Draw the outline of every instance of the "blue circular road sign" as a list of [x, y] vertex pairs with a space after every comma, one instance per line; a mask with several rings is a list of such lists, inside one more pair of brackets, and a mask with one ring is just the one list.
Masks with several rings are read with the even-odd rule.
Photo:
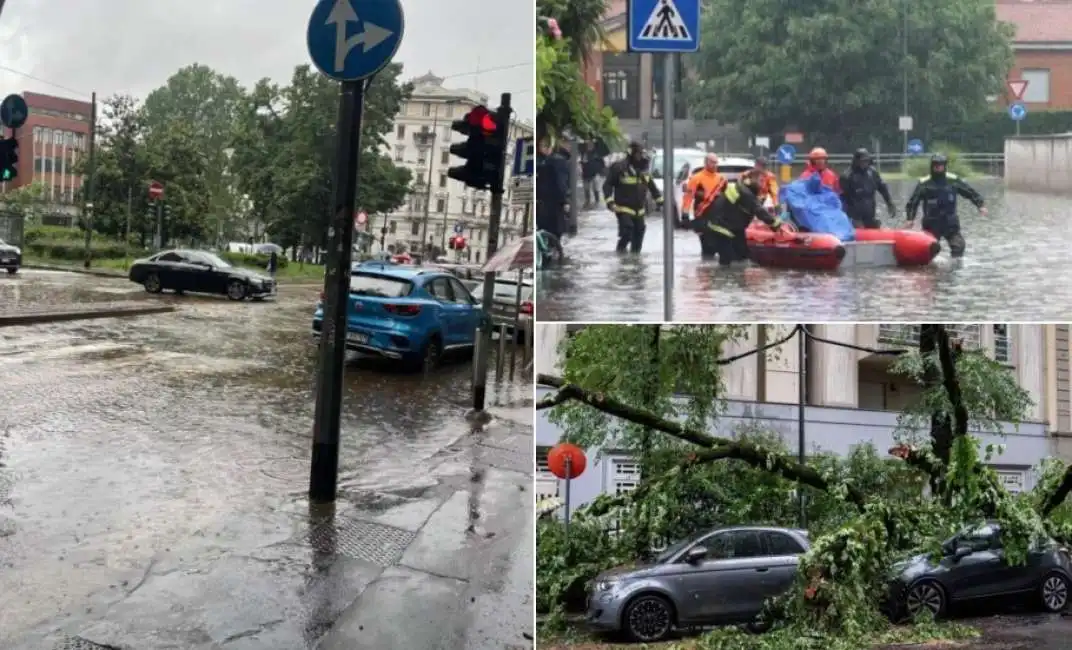
[[307, 29], [307, 45], [312, 62], [319, 71], [331, 78], [341, 81], [357, 81], [370, 77], [387, 65], [398, 51], [404, 31], [404, 16], [399, 0], [320, 0], [313, 9]]
[[464, 230], [464, 224], [460, 222], [459, 222], [454, 225], [454, 232], [458, 234], [461, 234]]
[[1018, 122], [1024, 120], [1027, 114], [1027, 110], [1024, 104], [1018, 102], [1010, 105], [1008, 111], [1010, 118], [1014, 121]]
[[924, 153], [924, 146], [923, 142], [919, 139], [911, 139], [907, 144], [907, 153], [914, 155], [918, 155]]
[[26, 101], [21, 95], [15, 94], [10, 94], [0, 104], [0, 121], [3, 125], [13, 129], [17, 129], [24, 125], [28, 117], [29, 110]]
[[790, 144], [782, 144], [777, 151], [777, 158], [780, 163], [787, 164], [791, 164], [794, 160], [796, 153], [796, 149]]

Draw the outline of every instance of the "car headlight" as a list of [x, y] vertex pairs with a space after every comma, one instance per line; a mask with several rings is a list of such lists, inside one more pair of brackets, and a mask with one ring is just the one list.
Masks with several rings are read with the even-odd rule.
[[596, 584], [597, 590], [601, 592], [609, 591], [615, 588], [619, 583], [620, 585], [620, 580], [614, 579], [608, 579], [600, 579]]

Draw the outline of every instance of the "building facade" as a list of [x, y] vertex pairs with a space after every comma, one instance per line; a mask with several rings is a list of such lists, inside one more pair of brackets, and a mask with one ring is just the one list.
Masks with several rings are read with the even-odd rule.
[[[463, 164], [463, 159], [451, 156], [449, 148], [461, 136], [451, 131], [451, 122], [462, 118], [473, 106], [488, 104], [488, 97], [474, 90], [446, 88], [442, 79], [430, 73], [413, 81], [413, 93], [395, 120], [393, 132], [386, 137], [385, 152], [399, 165], [410, 169], [413, 176], [412, 190], [406, 204], [389, 215], [371, 215], [365, 229], [378, 238], [372, 249], [394, 251], [403, 250], [421, 252], [431, 247], [446, 252], [447, 258], [474, 263], [484, 262], [487, 257], [490, 193], [474, 191], [447, 176], [448, 168]], [[526, 234], [526, 208], [506, 195], [500, 226], [499, 248]], [[532, 124], [514, 122], [511, 126], [509, 141], [532, 136]], [[448, 250], [448, 242], [457, 229], [467, 240], [467, 250], [457, 252]], [[507, 172], [512, 171], [513, 148], [511, 143], [507, 156]], [[506, 188], [513, 187], [508, 177]]]
[[73, 206], [78, 199], [83, 177], [77, 171], [80, 159], [88, 152], [89, 134], [91, 129], [92, 107], [91, 103], [32, 92], [23, 92], [29, 111], [28, 122], [16, 132], [19, 145], [18, 175], [12, 183], [3, 183], [1, 189], [6, 192], [38, 182], [44, 187], [44, 199], [55, 206]]
[[[1014, 44], [1015, 63], [1008, 78], [1012, 80], [1023, 80], [1028, 82], [1022, 101], [1032, 110], [1072, 110], [1072, 0], [996, 0], [997, 19], [1013, 25], [1015, 29]], [[1006, 94], [1005, 101], [1006, 106], [1016, 99]]]
[[[1014, 372], [1018, 382], [1031, 396], [1034, 405], [1020, 426], [1004, 425], [1002, 434], [973, 430], [983, 443], [1005, 443], [1005, 453], [994, 459], [994, 467], [1011, 490], [1028, 490], [1034, 483], [1033, 467], [1046, 457], [1072, 453], [1070, 397], [1069, 325], [1034, 325], [951, 325], [967, 347], [979, 348]], [[880, 453], [893, 446], [898, 414], [919, 392], [919, 387], [890, 372], [892, 358], [809, 340], [805, 350], [805, 436], [808, 449], [844, 454], [859, 444], [871, 442]], [[798, 445], [799, 379], [798, 341], [794, 339], [761, 355], [752, 355], [726, 366], [724, 378], [728, 409], [712, 432], [727, 437], [744, 424], [756, 424], [779, 433], [791, 450]], [[615, 449], [589, 450], [590, 468], [571, 485], [571, 503], [580, 505], [602, 493], [629, 490], [639, 479], [639, 467], [635, 460]], [[815, 337], [872, 349], [913, 347], [918, 344], [918, 325], [837, 325], [811, 325]], [[561, 432], [543, 410], [536, 415], [537, 490], [543, 497], [561, 493], [561, 486], [546, 470], [546, 451], [560, 440]], [[542, 324], [536, 327], [535, 371], [553, 374], [559, 363], [559, 345], [577, 326]], [[789, 332], [793, 325], [749, 326], [748, 336], [722, 352], [729, 356], [775, 341]], [[541, 396], [550, 389], [537, 388]]]

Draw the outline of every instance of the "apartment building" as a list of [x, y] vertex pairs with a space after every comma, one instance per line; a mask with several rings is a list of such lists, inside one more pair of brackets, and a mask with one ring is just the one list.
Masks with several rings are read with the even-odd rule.
[[1, 189], [5, 192], [37, 182], [43, 185], [45, 200], [59, 206], [70, 206], [76, 201], [83, 177], [77, 172], [79, 160], [88, 150], [92, 105], [86, 102], [33, 92], [23, 92], [29, 111], [27, 122], [17, 133], [19, 148], [18, 176], [12, 183], [3, 183]]
[[[1032, 110], [1067, 110], [1072, 108], [1072, 0], [996, 0], [997, 19], [1012, 24], [1015, 30], [1013, 45], [1015, 59], [1013, 67], [1008, 76], [1009, 80], [1022, 80], [1028, 82], [1022, 101]], [[1002, 106], [1012, 103], [1016, 99], [1006, 94]]]
[[[468, 89], [452, 89], [443, 85], [444, 79], [429, 73], [414, 80], [413, 94], [396, 117], [393, 132], [388, 135], [385, 150], [398, 165], [408, 167], [413, 175], [412, 191], [405, 205], [391, 214], [371, 216], [365, 230], [377, 238], [377, 246], [382, 240], [384, 250], [424, 251], [430, 246], [446, 252], [449, 240], [457, 229], [467, 239], [467, 249], [458, 253], [448, 252], [448, 257], [476, 264], [487, 260], [490, 193], [474, 191], [447, 176], [448, 169], [465, 161], [450, 155], [450, 146], [460, 135], [451, 131], [451, 123], [461, 118], [476, 105], [489, 105], [487, 95]], [[499, 247], [527, 234], [524, 205], [506, 196], [500, 227]], [[533, 126], [523, 121], [511, 124], [509, 141], [532, 136]], [[513, 152], [512, 143], [507, 156], [509, 174]], [[509, 178], [505, 187], [513, 188]]]
[[[972, 431], [985, 443], [1006, 443], [1006, 452], [994, 460], [994, 468], [1010, 490], [1029, 490], [1035, 480], [1031, 468], [1047, 456], [1072, 453], [1072, 415], [1070, 409], [1069, 325], [1041, 325], [974, 324], [950, 326], [967, 347], [980, 349], [1008, 367], [1035, 403], [1020, 427], [1003, 426], [1004, 436], [992, 432]], [[808, 449], [844, 454], [860, 443], [871, 442], [880, 452], [892, 446], [898, 412], [918, 394], [919, 387], [890, 372], [892, 357], [811, 341], [805, 347], [805, 436]], [[725, 367], [724, 378], [728, 409], [712, 432], [728, 437], [743, 424], [757, 424], [778, 433], [790, 448], [796, 448], [798, 437], [800, 362], [796, 338], [761, 355], [749, 356]], [[590, 469], [572, 484], [571, 503], [580, 505], [605, 492], [617, 493], [634, 488], [640, 476], [635, 460], [615, 449], [589, 450]], [[918, 325], [811, 325], [815, 337], [872, 349], [913, 347], [918, 345]], [[536, 418], [537, 490], [543, 497], [560, 493], [561, 485], [546, 471], [546, 450], [560, 440], [561, 430], [541, 411]], [[537, 372], [553, 373], [559, 362], [559, 343], [580, 327], [540, 323], [535, 332], [535, 361]], [[749, 326], [747, 337], [722, 352], [726, 357], [775, 341], [787, 334], [792, 325]], [[546, 394], [549, 389], [538, 387], [538, 394]]]

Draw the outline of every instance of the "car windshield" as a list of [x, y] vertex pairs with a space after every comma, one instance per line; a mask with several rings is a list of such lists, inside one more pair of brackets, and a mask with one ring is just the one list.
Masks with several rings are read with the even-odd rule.
[[704, 532], [674, 543], [670, 545], [655, 557], [655, 564], [662, 564], [667, 562], [682, 550], [710, 532], [709, 530]]
[[[505, 281], [496, 280], [494, 287], [493, 299], [500, 301], [507, 300], [513, 303], [517, 297], [517, 282]], [[529, 301], [532, 297], [532, 286], [527, 283], [522, 284], [521, 301]], [[474, 296], [479, 300], [483, 298], [484, 283], [480, 282], [473, 291]]]
[[199, 256], [216, 268], [226, 268], [231, 267], [231, 264], [214, 254], [209, 252], [198, 252]]
[[3, 246], [8, 244], [2, 239], [0, 239], [0, 246]]
[[[672, 168], [676, 176], [684, 163], [688, 162], [690, 169], [702, 167], [707, 153], [696, 151], [675, 151], [672, 155]], [[663, 153], [659, 150], [652, 157], [649, 167], [654, 178], [662, 178], [663, 168]]]
[[386, 298], [397, 298], [409, 295], [413, 287], [412, 283], [405, 279], [364, 272], [351, 274], [350, 291], [352, 295], [381, 297]]

